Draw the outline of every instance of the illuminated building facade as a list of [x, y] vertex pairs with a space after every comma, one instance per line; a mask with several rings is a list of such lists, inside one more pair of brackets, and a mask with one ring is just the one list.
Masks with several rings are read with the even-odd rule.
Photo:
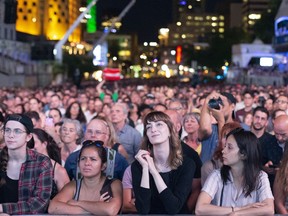
[[242, 7], [243, 28], [246, 32], [252, 33], [253, 31], [253, 27], [255, 23], [257, 20], [261, 19], [261, 14], [266, 11], [268, 10], [269, 4], [269, 0], [243, 0]]
[[[77, 0], [18, 0], [16, 26], [16, 30], [20, 32], [36, 36], [44, 36], [48, 40], [60, 40], [68, 29], [73, 23], [77, 18], [80, 14], [79, 9], [81, 5], [81, 1]], [[81, 38], [81, 26], [79, 25], [72, 34], [69, 38], [69, 40], [75, 42], [79, 42]]]
[[198, 42], [207, 42], [209, 37], [209, 36], [217, 34], [221, 36], [225, 30], [224, 16], [215, 14], [200, 13], [198, 14], [185, 14], [181, 15], [179, 21], [169, 26], [169, 45], [176, 45], [184, 43], [192, 44]]
[[169, 37], [168, 42], [169, 46], [176, 46], [180, 44], [192, 44], [200, 42], [207, 42], [210, 36], [216, 34], [221, 36], [224, 32], [225, 25], [224, 20], [225, 22], [224, 16], [214, 13], [209, 13], [205, 12], [205, 1], [201, 0], [178, 0], [174, 2], [174, 10], [176, 10], [176, 14], [174, 18], [174, 22], [168, 26], [169, 32]]

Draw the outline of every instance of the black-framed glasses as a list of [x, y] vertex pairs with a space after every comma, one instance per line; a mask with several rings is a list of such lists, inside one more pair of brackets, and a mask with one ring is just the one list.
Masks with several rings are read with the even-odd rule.
[[98, 140], [94, 141], [90, 140], [86, 140], [82, 143], [83, 147], [88, 146], [94, 145], [101, 148], [105, 148], [104, 147], [103, 145], [104, 145], [103, 141]]

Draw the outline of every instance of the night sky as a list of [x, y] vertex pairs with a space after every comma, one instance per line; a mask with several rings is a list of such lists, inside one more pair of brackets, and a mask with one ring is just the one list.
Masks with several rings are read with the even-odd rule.
[[[136, 0], [136, 3], [134, 5], [122, 20], [122, 26], [119, 33], [137, 33], [139, 43], [155, 41], [157, 41], [158, 31], [160, 28], [167, 27], [173, 20], [173, 15], [172, 4], [173, 0]], [[121, 12], [130, 1], [131, 0], [100, 0], [97, 4], [98, 12], [98, 16], [106, 13], [115, 14], [120, 14]], [[220, 10], [227, 10], [222, 6], [226, 6], [231, 2], [240, 2], [243, 0], [206, 0], [206, 6], [205, 8], [207, 12], [224, 12]]]
[[[163, 27], [167, 27], [168, 24], [172, 22], [172, 0], [137, 0], [134, 5], [122, 20], [122, 26], [120, 32], [125, 33], [138, 33], [138, 40], [141, 44], [145, 41], [157, 41], [158, 30]], [[110, 12], [120, 14], [121, 12], [130, 1], [126, 0], [117, 1], [113, 0], [106, 0], [97, 2], [98, 12], [101, 17], [101, 12], [105, 13]]]

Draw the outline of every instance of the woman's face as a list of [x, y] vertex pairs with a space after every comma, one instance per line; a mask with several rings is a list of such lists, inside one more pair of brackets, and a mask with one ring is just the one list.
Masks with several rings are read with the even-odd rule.
[[13, 121], [11, 120], [6, 123], [4, 130], [4, 137], [6, 145], [8, 149], [15, 150], [23, 148], [26, 148], [26, 145], [28, 141], [32, 138], [32, 135], [30, 134], [28, 135], [24, 126], [24, 125], [17, 121]]
[[96, 151], [96, 147], [91, 146], [84, 149], [83, 150], [81, 153], [81, 155], [79, 161], [79, 165], [80, 171], [83, 177], [93, 177], [97, 175], [101, 174], [102, 170], [104, 170], [104, 167], [100, 158], [97, 149]]
[[47, 155], [46, 144], [47, 143], [42, 143], [36, 134], [33, 134], [34, 142], [34, 150], [35, 150], [40, 153], [46, 155]]
[[72, 123], [66, 123], [62, 125], [62, 128], [60, 133], [61, 139], [63, 142], [64, 143], [76, 143], [76, 140], [80, 137], [78, 137], [76, 128], [74, 124]]
[[240, 160], [240, 157], [239, 148], [233, 135], [230, 135], [227, 139], [223, 149], [222, 151], [223, 155], [223, 164], [232, 167], [230, 166], [236, 165], [240, 163], [243, 163], [241, 158]]
[[79, 113], [80, 108], [78, 104], [76, 103], [74, 103], [71, 107], [70, 111], [71, 117], [77, 117], [77, 116]]
[[54, 110], [51, 110], [49, 113], [49, 117], [52, 117], [53, 118], [53, 122], [54, 124], [61, 121], [61, 116], [60, 116], [58, 111]]
[[187, 118], [184, 121], [184, 127], [185, 131], [189, 134], [189, 133], [193, 133], [197, 131], [198, 131], [199, 127], [199, 123], [198, 122], [194, 116], [191, 116]]
[[165, 142], [169, 142], [170, 133], [169, 129], [167, 125], [164, 121], [156, 121], [154, 122], [148, 122], [146, 126], [146, 133], [151, 144], [155, 145], [165, 143]]

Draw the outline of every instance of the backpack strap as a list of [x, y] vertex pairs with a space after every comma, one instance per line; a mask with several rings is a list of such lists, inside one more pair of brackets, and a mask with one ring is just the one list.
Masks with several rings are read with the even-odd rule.
[[116, 155], [116, 151], [112, 149], [107, 149], [107, 161], [106, 176], [108, 179], [112, 179], [114, 176], [114, 171], [115, 161]]

